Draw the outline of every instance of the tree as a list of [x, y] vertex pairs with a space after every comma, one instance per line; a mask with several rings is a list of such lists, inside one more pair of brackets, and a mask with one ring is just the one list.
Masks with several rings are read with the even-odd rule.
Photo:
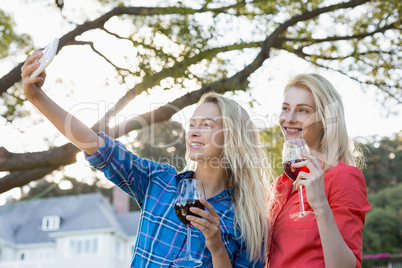
[[[151, 7], [128, 6], [129, 1], [103, 0], [89, 12], [85, 10], [82, 16], [74, 16], [77, 11], [76, 7], [68, 7], [68, 2], [61, 1], [51, 2], [43, 1], [54, 5], [66, 22], [76, 27], [61, 37], [58, 51], [60, 55], [66, 46], [90, 47], [92, 51], [111, 65], [116, 70], [116, 78], [122, 83], [132, 85], [111, 110], [92, 127], [96, 131], [103, 131], [115, 138], [120, 137], [140, 128], [144, 123], [148, 125], [168, 120], [181, 109], [197, 102], [202, 94], [209, 91], [221, 93], [247, 90], [251, 74], [262, 67], [266, 60], [281, 51], [293, 54], [320, 68], [334, 70], [362, 83], [375, 86], [383, 100], [400, 105], [402, 96], [399, 70], [401, 59], [401, 2], [380, 0], [318, 1], [291, 0], [271, 1], [239, 1], [205, 0], [185, 2], [179, 1], [161, 1]], [[0, 179], [0, 193], [26, 184], [64, 166], [75, 162], [78, 149], [70, 143], [41, 152], [13, 153], [0, 146], [0, 170], [8, 173]], [[109, 123], [126, 105], [143, 92], [151, 93], [160, 86], [166, 89], [182, 88], [182, 95], [167, 104], [111, 127]], [[1, 102], [6, 108], [0, 111], [9, 122], [26, 113], [21, 93], [20, 70], [23, 63], [19, 63], [0, 79]], [[109, 39], [131, 44], [133, 49], [122, 55], [118, 64], [99, 48], [102, 43], [91, 40], [91, 32], [101, 32]], [[24, 53], [31, 47], [20, 43], [15, 55]], [[127, 32], [119, 31], [122, 24], [134, 26]], [[198, 89], [188, 91], [189, 84], [197, 85]], [[243, 59], [244, 65], [239, 68], [238, 60]]]
[[402, 188], [402, 184], [395, 187], [389, 187], [382, 190], [375, 194], [369, 195], [369, 201], [373, 209], [366, 214], [366, 222], [363, 231], [363, 238], [364, 242], [363, 247], [364, 254], [391, 253], [400, 253], [402, 249], [401, 247], [402, 243], [402, 198], [401, 194]]
[[167, 122], [157, 123], [152, 125], [137, 132], [136, 136], [132, 143], [125, 141], [125, 145], [132, 151], [142, 157], [161, 163], [166, 163], [172, 165], [179, 171], [185, 167], [185, 161], [186, 147], [184, 135], [185, 135], [185, 131], [180, 123], [176, 121], [165, 121]]
[[14, 31], [15, 23], [13, 19], [7, 14], [4, 11], [0, 10], [0, 32], [2, 41], [0, 44], [0, 58], [5, 58], [16, 53], [15, 48], [19, 48], [32, 49], [31, 38], [26, 34], [22, 34], [20, 35]]
[[266, 153], [268, 157], [269, 162], [275, 173], [275, 178], [283, 173], [282, 156], [282, 151], [284, 140], [284, 138], [279, 125], [272, 126], [274, 127], [264, 129], [261, 133], [261, 141], [263, 142]]
[[394, 137], [384, 137], [379, 140], [375, 137], [367, 140], [363, 146], [368, 165], [362, 170], [365, 177], [367, 186], [369, 192], [376, 192], [387, 187], [394, 186], [402, 183], [401, 167], [400, 163], [402, 163], [402, 132], [394, 133]]

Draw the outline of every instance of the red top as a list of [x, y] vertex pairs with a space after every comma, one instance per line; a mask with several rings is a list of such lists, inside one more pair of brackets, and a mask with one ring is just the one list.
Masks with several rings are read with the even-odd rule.
[[[277, 202], [273, 209], [273, 222], [272, 241], [269, 246], [268, 262], [270, 262], [269, 268], [286, 267], [296, 267], [300, 268], [305, 267], [311, 268], [320, 267], [325, 267], [322, 247], [316, 220], [312, 220], [305, 222], [297, 222], [290, 219], [289, 215], [300, 210], [298, 191], [291, 192], [293, 181], [284, 174], [275, 180], [275, 185], [278, 192]], [[339, 161], [337, 165], [325, 173], [324, 178], [326, 196], [340, 232], [346, 243], [356, 256], [356, 267], [361, 267], [362, 253], [362, 231], [366, 214], [371, 208], [367, 198], [367, 194], [364, 177], [360, 170], [354, 166], [349, 166]], [[305, 208], [306, 212], [314, 210], [309, 206], [304, 188], [303, 188]]]

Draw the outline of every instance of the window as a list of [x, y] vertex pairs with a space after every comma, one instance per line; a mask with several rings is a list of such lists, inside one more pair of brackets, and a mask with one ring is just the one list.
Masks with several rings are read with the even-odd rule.
[[39, 253], [39, 259], [42, 260], [50, 259], [51, 257], [51, 251], [49, 250], [40, 250]]
[[56, 215], [51, 215], [53, 216], [47, 216], [43, 217], [42, 222], [42, 230], [45, 231], [51, 231], [58, 230], [60, 227], [60, 217]]
[[98, 249], [98, 239], [96, 238], [91, 238], [89, 239], [75, 239], [70, 241], [70, 254], [74, 256], [79, 255], [92, 255], [97, 253]]

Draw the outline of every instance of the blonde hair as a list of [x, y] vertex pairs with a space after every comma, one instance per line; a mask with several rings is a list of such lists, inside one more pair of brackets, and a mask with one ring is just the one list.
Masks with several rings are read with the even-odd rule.
[[352, 139], [348, 136], [344, 114], [344, 106], [340, 95], [328, 80], [318, 74], [300, 74], [293, 78], [286, 86], [284, 90], [284, 95], [290, 87], [298, 87], [307, 89], [311, 91], [313, 95], [316, 107], [316, 123], [322, 122], [323, 126], [323, 134], [320, 143], [320, 160], [322, 160], [324, 164], [324, 171], [328, 170], [335, 165], [338, 161], [342, 161], [349, 165], [356, 166], [364, 166], [364, 159], [363, 155]]
[[264, 259], [267, 251], [268, 233], [268, 203], [269, 185], [273, 175], [270, 165], [266, 162], [268, 158], [266, 156], [259, 139], [259, 132], [252, 122], [247, 112], [237, 103], [214, 92], [203, 94], [198, 105], [205, 103], [214, 103], [218, 105], [221, 110], [224, 133], [224, 145], [222, 158], [225, 162], [227, 178], [227, 182], [232, 188], [232, 201], [234, 206], [235, 218], [234, 226], [240, 228], [239, 239], [244, 239], [249, 255], [249, 260]]

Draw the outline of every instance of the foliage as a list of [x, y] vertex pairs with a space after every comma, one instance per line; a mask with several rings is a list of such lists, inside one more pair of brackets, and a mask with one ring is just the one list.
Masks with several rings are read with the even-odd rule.
[[[402, 202], [401, 163], [401, 152], [402, 146], [401, 132], [396, 134], [391, 138], [385, 137], [378, 141], [374, 140], [365, 144], [370, 153], [365, 152], [368, 160], [368, 166], [363, 172], [365, 176], [369, 191], [368, 199], [373, 209], [366, 214], [366, 222], [363, 231], [363, 250], [364, 254], [392, 253], [402, 253]], [[401, 258], [397, 258], [371, 259], [363, 261], [362, 267], [372, 267], [376, 265], [386, 265], [393, 262], [400, 262]]]
[[367, 166], [363, 171], [368, 189], [369, 192], [375, 192], [386, 187], [395, 186], [402, 183], [402, 174], [401, 170], [402, 156], [402, 131], [395, 134], [394, 137], [385, 137], [379, 140], [375, 138], [367, 140], [363, 147], [367, 161]]
[[402, 190], [402, 183], [394, 187], [388, 187], [374, 194], [370, 194], [368, 199], [373, 209], [366, 214], [366, 222], [363, 231], [363, 250], [364, 254], [391, 253], [402, 253], [402, 195], [400, 194]]
[[14, 20], [10, 16], [0, 9], [0, 40], [1, 38], [0, 47], [0, 58], [2, 59], [21, 51], [25, 51], [31, 49], [31, 37], [26, 34], [19, 34], [15, 29], [15, 24]]
[[[12, 17], [0, 9], [0, 59], [10, 58], [15, 62], [14, 55], [22, 53], [26, 53], [32, 49], [32, 41], [29, 35], [24, 33], [20, 34], [16, 29], [16, 24]], [[17, 96], [21, 96], [21, 90], [19, 90], [15, 87], [12, 87], [7, 94], [3, 94], [0, 99], [0, 105], [2, 106], [0, 109], [0, 117], [4, 117], [7, 121], [11, 123], [15, 118], [27, 116], [28, 112], [26, 110], [22, 110], [21, 107], [24, 101], [23, 99]]]
[[264, 145], [265, 150], [272, 167], [275, 173], [275, 177], [277, 177], [283, 173], [282, 158], [282, 149], [284, 141], [283, 135], [279, 125], [275, 125], [275, 126], [262, 130], [260, 135], [261, 141]]
[[160, 163], [169, 164], [175, 167], [179, 172], [184, 168], [185, 164], [186, 145], [185, 142], [185, 131], [180, 123], [176, 121], [166, 121], [166, 122], [154, 124], [139, 131], [138, 132], [132, 143], [126, 142], [125, 143], [128, 148], [141, 157], [149, 159]]
[[[60, 36], [59, 55], [65, 53], [64, 47], [72, 46], [97, 56], [115, 71], [116, 80], [127, 88], [113, 108], [107, 111], [104, 117], [106, 122], [121, 112], [131, 101], [144, 92], [151, 95], [156, 89], [174, 90], [183, 94], [165, 105], [138, 117], [149, 123], [168, 121], [178, 111], [197, 102], [202, 94], [211, 90], [221, 93], [249, 90], [251, 74], [270, 62], [266, 60], [283, 52], [292, 54], [319, 68], [333, 70], [367, 85], [374, 85], [378, 98], [390, 107], [402, 104], [400, 68], [401, 58], [401, 1], [363, 0], [336, 1], [318, 0], [242, 1], [228, 0], [164, 1], [147, 2], [145, 6], [138, 6], [138, 1], [122, 0], [108, 0], [90, 1], [91, 7], [74, 5], [73, 1], [53, 0], [41, 0], [41, 15], [47, 12], [60, 15], [60, 20], [67, 32]], [[63, 147], [57, 147], [41, 152], [20, 154], [9, 152], [3, 148], [0, 152], [0, 171], [8, 172], [0, 181], [0, 193], [41, 178], [59, 167], [73, 163], [78, 150], [69, 143]], [[26, 116], [30, 105], [21, 105], [24, 98], [19, 89], [21, 62], [0, 78], [0, 119], [10, 125], [18, 118]], [[11, 37], [0, 51], [8, 59], [26, 57], [27, 50], [14, 44], [22, 44], [19, 40], [29, 41], [28, 35], [17, 33], [10, 17], [2, 12], [0, 15], [3, 35]], [[118, 129], [122, 132], [114, 131], [118, 138], [140, 129], [140, 125], [127, 121], [110, 129], [100, 122], [92, 127], [96, 131], [108, 132]], [[109, 48], [111, 43], [117, 48], [112, 56]], [[178, 110], [168, 110], [167, 105], [174, 105]], [[28, 5], [37, 1], [27, 0]]]
[[385, 267], [400, 267], [400, 265], [402, 262], [402, 257], [398, 256], [396, 257], [387, 258], [375, 259], [369, 259], [363, 260], [362, 264], [362, 268]]

